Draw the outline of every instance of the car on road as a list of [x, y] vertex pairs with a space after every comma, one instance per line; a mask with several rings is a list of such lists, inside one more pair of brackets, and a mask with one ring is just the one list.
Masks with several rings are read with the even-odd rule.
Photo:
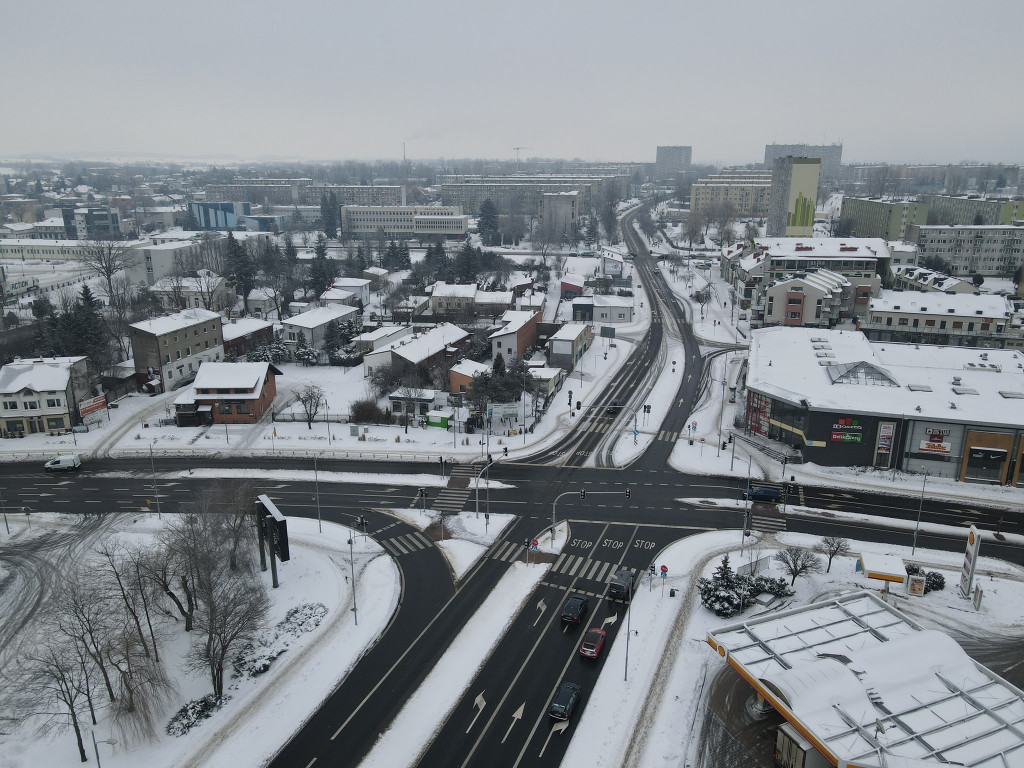
[[782, 491], [778, 488], [767, 486], [754, 486], [746, 489], [744, 493], [744, 498], [752, 501], [778, 503], [782, 500]]
[[579, 624], [588, 611], [589, 605], [589, 599], [585, 596], [577, 594], [570, 597], [566, 602], [561, 613], [561, 621], [570, 624]]
[[594, 659], [598, 658], [602, 650], [606, 640], [606, 633], [603, 629], [597, 628], [590, 628], [584, 637], [579, 650], [581, 656]]
[[550, 718], [561, 721], [569, 720], [572, 715], [582, 696], [582, 690], [580, 686], [568, 681], [563, 681], [556, 690], [548, 709], [548, 714]]
[[48, 461], [43, 465], [46, 472], [67, 471], [77, 471], [81, 465], [81, 460], [77, 454], [60, 455]]
[[617, 415], [621, 407], [618, 400], [612, 400], [612, 402], [607, 406], [605, 411], [607, 415]]
[[614, 600], [629, 601], [632, 596], [635, 583], [635, 577], [633, 572], [629, 569], [621, 569], [610, 579], [606, 593], [609, 600]]

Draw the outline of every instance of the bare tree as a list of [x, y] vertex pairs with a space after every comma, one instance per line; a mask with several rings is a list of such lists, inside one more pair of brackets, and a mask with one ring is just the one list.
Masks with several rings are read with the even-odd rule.
[[224, 294], [225, 279], [210, 269], [202, 268], [196, 271], [194, 282], [201, 304], [204, 309], [216, 311], [220, 309], [218, 298]]
[[298, 392], [298, 399], [303, 409], [307, 426], [310, 430], [313, 422], [318, 414], [325, 397], [323, 389], [319, 386], [314, 384], [307, 384]]
[[808, 550], [796, 547], [788, 547], [774, 554], [772, 559], [781, 564], [784, 570], [792, 577], [791, 586], [795, 583], [797, 577], [805, 573], [816, 573], [821, 571], [821, 559]]
[[699, 211], [695, 212], [691, 211], [686, 218], [684, 231], [691, 250], [695, 241], [702, 240], [702, 231], [705, 227], [706, 217]]
[[833, 559], [837, 556], [845, 556], [849, 554], [850, 550], [850, 545], [847, 539], [831, 536], [825, 536], [814, 547], [815, 551], [827, 557], [827, 564], [826, 573], [829, 573]]
[[[422, 393], [422, 389], [419, 385], [419, 378], [414, 374], [409, 372], [402, 378], [402, 383], [397, 392], [401, 401], [404, 401], [405, 412], [402, 419], [405, 429], [405, 433], [408, 434], [409, 421], [415, 414], [415, 404], [416, 400]], [[409, 415], [410, 405], [412, 403], [412, 416]]]
[[88, 760], [82, 733], [82, 709], [86, 704], [90, 688], [90, 679], [72, 641], [52, 638], [26, 658], [28, 674], [22, 682], [21, 697], [23, 701], [20, 712], [43, 717], [45, 725], [63, 729], [70, 725], [75, 735], [81, 762]]
[[[145, 587], [141, 580], [141, 567], [136, 567], [136, 556], [132, 554], [121, 543], [108, 541], [101, 545], [99, 550], [105, 574], [116, 589], [117, 594], [136, 634], [139, 645], [146, 657], [150, 657], [150, 641], [152, 641], [152, 652], [156, 661], [159, 661], [159, 654], [148, 605]], [[144, 620], [147, 624], [149, 639], [142, 626]]]
[[110, 293], [108, 297], [109, 309], [108, 323], [111, 336], [116, 340], [120, 354], [119, 359], [127, 359], [130, 351], [130, 347], [128, 338], [130, 319], [133, 307], [139, 299], [139, 292], [137, 287], [131, 283], [125, 275], [118, 275], [113, 278], [110, 287]]
[[754, 248], [756, 239], [760, 236], [760, 229], [753, 221], [747, 221], [744, 227], [743, 241], [744, 240], [751, 252]]
[[106, 284], [108, 301], [113, 292], [113, 278], [117, 273], [130, 268], [137, 264], [140, 256], [138, 252], [131, 247], [129, 241], [110, 238], [88, 240], [81, 256], [81, 261], [92, 273], [103, 278]]
[[185, 621], [184, 631], [190, 632], [193, 626], [195, 607], [195, 598], [187, 562], [182, 553], [182, 548], [177, 542], [173, 525], [165, 535], [164, 545], [150, 550], [143, 559], [141, 565], [145, 577], [165, 596], [170, 599], [178, 613]]
[[77, 579], [71, 575], [67, 575], [60, 586], [56, 601], [56, 634], [75, 644], [90, 660], [101, 677], [110, 702], [115, 702], [116, 696], [108, 667], [112, 621], [111, 603], [104, 594], [99, 582], [94, 579]]

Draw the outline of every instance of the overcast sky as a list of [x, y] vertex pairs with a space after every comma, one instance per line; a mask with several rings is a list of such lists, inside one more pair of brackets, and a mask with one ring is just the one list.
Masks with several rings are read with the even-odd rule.
[[845, 2], [700, 2], [486, 2], [368, 0], [363, 2], [176, 0], [171, 3], [61, 0], [51, 4], [8, 2], [0, 15], [4, 92], [0, 121], [0, 156], [352, 159], [401, 158], [403, 141], [409, 158], [470, 157], [513, 158], [516, 145], [524, 156], [653, 162], [657, 144], [692, 144], [694, 162], [735, 163], [762, 160], [765, 142], [844, 143], [844, 161], [934, 162], [1023, 160], [1024, 102], [1020, 90], [1020, 33], [1024, 16], [1022, 0], [975, 3], [938, 0], [856, 0]]

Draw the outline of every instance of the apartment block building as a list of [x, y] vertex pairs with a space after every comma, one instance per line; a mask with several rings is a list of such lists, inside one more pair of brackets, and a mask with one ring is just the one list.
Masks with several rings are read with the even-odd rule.
[[445, 176], [440, 179], [442, 205], [459, 206], [465, 211], [476, 213], [485, 199], [491, 199], [499, 208], [517, 205], [524, 212], [542, 212], [542, 194], [551, 193], [579, 191], [581, 198], [580, 204], [583, 210], [587, 210], [606, 193], [618, 194], [628, 186], [629, 177], [608, 175], [602, 176], [541, 175], [537, 176]]
[[469, 232], [470, 216], [462, 214], [462, 209], [456, 206], [341, 206], [341, 230], [349, 236], [374, 235], [381, 229], [389, 237], [409, 238], [436, 237], [440, 238], [463, 237]]
[[1010, 301], [1005, 296], [987, 295], [908, 292], [902, 291], [882, 291], [879, 297], [871, 299], [866, 316], [858, 327], [871, 341], [888, 341], [904, 343], [992, 348], [1024, 348], [1024, 331]]
[[843, 144], [821, 145], [797, 144], [777, 144], [773, 143], [765, 146], [764, 163], [769, 168], [773, 168], [776, 160], [788, 156], [799, 157], [816, 158], [821, 161], [821, 178], [828, 181], [836, 181], [840, 176]]
[[914, 265], [895, 266], [895, 263], [892, 269], [894, 290], [900, 290], [926, 292], [959, 293], [974, 293], [976, 289], [972, 282]]
[[658, 146], [656, 151], [655, 180], [672, 180], [679, 174], [689, 169], [692, 161], [692, 146], [675, 145], [677, 146]]
[[868, 296], [864, 296], [859, 305], [849, 280], [841, 275], [824, 269], [799, 274], [769, 283], [764, 290], [764, 304], [759, 307], [751, 321], [752, 327], [767, 325], [779, 325], [825, 327], [833, 327], [840, 318], [854, 316], [858, 306], [866, 309]]
[[303, 197], [306, 205], [319, 206], [323, 196], [334, 194], [339, 206], [406, 206], [406, 190], [404, 186], [398, 185], [346, 185], [312, 184], [303, 189]]
[[177, 388], [192, 380], [203, 362], [217, 362], [223, 360], [224, 352], [221, 315], [198, 307], [132, 324], [129, 333], [135, 365], [136, 376], [141, 386], [147, 385], [167, 391]]
[[747, 218], [765, 218], [768, 214], [772, 175], [770, 171], [726, 170], [698, 180], [691, 186], [690, 201], [690, 212], [705, 213], [722, 201], [731, 204], [737, 216]]
[[877, 237], [889, 240], [902, 240], [907, 238], [910, 226], [927, 224], [928, 203], [906, 200], [888, 200], [877, 198], [865, 198], [843, 197], [840, 219], [840, 226], [848, 227], [849, 235], [859, 237]]
[[209, 184], [206, 189], [208, 198], [214, 200], [238, 200], [252, 203], [269, 204], [285, 206], [306, 203], [306, 196], [304, 190], [312, 184], [312, 178], [279, 179], [268, 178], [256, 179], [248, 179], [236, 178], [229, 184]]
[[570, 192], [554, 193], [545, 193], [542, 197], [543, 203], [542, 218], [547, 232], [556, 234], [573, 232], [578, 225], [580, 212], [580, 193], [575, 190]]
[[1001, 198], [983, 198], [975, 196], [927, 195], [923, 199], [929, 206], [928, 223], [934, 224], [957, 225], [1011, 225], [1016, 221], [1024, 221], [1024, 200]]
[[814, 216], [821, 163], [819, 158], [786, 156], [775, 160], [772, 171], [772, 179], [766, 228], [766, 234], [770, 237], [812, 237]]
[[1012, 275], [1024, 261], [1024, 225], [1013, 226], [997, 225], [913, 225], [910, 230], [910, 239], [917, 244], [922, 258], [937, 256], [949, 262], [953, 276], [977, 274], [987, 276]]

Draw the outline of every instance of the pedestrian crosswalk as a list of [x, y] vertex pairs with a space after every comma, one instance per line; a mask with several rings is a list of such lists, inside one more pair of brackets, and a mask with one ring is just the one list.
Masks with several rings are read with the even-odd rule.
[[[616, 563], [591, 559], [583, 556], [561, 553], [551, 567], [550, 572], [590, 581], [605, 583], [622, 568]], [[520, 543], [505, 541], [492, 553], [491, 558], [505, 562], [510, 562], [523, 556], [524, 546]], [[629, 568], [631, 572], [635, 573], [637, 569]]]
[[426, 536], [418, 531], [401, 535], [387, 539], [378, 540], [381, 544], [392, 556], [398, 556], [407, 554], [433, 546], [433, 542]]
[[674, 442], [678, 440], [680, 432], [679, 431], [665, 430], [660, 430], [656, 436], [656, 440], [661, 440], [669, 442]]
[[429, 507], [433, 510], [439, 511], [445, 514], [456, 514], [462, 511], [466, 502], [471, 494], [470, 490], [463, 488], [444, 488], [439, 490], [437, 495]]
[[787, 527], [786, 518], [779, 516], [770, 516], [754, 514], [751, 517], [751, 528], [755, 530], [772, 532], [775, 531], [786, 531]]

